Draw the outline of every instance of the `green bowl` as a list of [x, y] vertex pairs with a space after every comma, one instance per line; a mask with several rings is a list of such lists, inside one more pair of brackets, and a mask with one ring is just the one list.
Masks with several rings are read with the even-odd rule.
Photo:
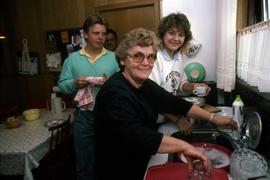
[[185, 66], [184, 70], [187, 76], [189, 82], [194, 83], [198, 83], [203, 81], [205, 77], [206, 73], [205, 69], [203, 65], [197, 62], [192, 62]]

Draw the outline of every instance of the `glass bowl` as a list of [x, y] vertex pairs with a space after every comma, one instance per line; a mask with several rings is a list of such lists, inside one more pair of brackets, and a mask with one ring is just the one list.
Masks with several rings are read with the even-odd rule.
[[238, 180], [253, 178], [263, 176], [267, 174], [267, 169], [268, 169], [266, 160], [259, 154], [257, 152], [247, 149], [241, 149], [234, 151], [233, 154], [232, 153], [231, 158], [230, 172], [234, 180], [235, 179], [240, 179]]

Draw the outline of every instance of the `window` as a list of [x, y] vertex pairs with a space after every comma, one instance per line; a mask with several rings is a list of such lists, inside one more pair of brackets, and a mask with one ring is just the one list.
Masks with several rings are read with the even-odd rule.
[[270, 56], [269, 52], [270, 46], [270, 0], [262, 0], [258, 1], [254, 0], [249, 0], [249, 22], [250, 26], [243, 29], [238, 32], [238, 37], [237, 42], [238, 46], [237, 55], [237, 77], [245, 81], [248, 85], [252, 86], [257, 87], [259, 92], [264, 92], [270, 93]]
[[265, 21], [269, 19], [270, 19], [269, 10], [270, 12], [270, 2], [267, 0], [263, 0], [263, 18], [264, 16], [263, 20]]
[[270, 92], [270, 56], [269, 52], [270, 46], [270, 20], [262, 22], [244, 29], [239, 32], [238, 35], [237, 72], [237, 77], [246, 81], [249, 85], [258, 87], [259, 92]]

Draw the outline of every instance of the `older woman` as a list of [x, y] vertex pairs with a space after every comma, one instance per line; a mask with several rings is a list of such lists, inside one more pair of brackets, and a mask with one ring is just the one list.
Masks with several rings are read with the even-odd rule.
[[235, 128], [236, 124], [228, 117], [215, 116], [200, 108], [171, 94], [152, 81], [148, 77], [152, 70], [156, 58], [157, 46], [158, 42], [154, 32], [139, 28], [128, 33], [125, 38], [119, 45], [116, 51], [118, 62], [122, 71], [112, 76], [104, 85], [101, 89], [96, 99], [95, 109], [96, 147], [96, 172], [99, 180], [115, 179], [120, 180], [142, 180], [147, 166], [148, 161], [151, 155], [158, 153], [183, 153], [189, 161], [190, 169], [192, 168], [192, 160], [199, 159], [204, 165], [205, 171], [209, 172], [211, 166], [209, 160], [195, 148], [186, 142], [172, 137], [166, 136], [156, 131], [156, 121], [158, 113], [168, 113], [176, 115], [183, 115], [212, 121], [219, 125]]

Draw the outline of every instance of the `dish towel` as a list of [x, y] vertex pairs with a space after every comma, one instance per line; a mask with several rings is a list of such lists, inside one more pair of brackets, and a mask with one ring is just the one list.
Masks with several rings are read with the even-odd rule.
[[77, 107], [85, 109], [90, 110], [92, 111], [94, 107], [95, 101], [95, 100], [93, 93], [94, 87], [96, 85], [102, 85], [106, 79], [105, 77], [92, 77], [88, 76], [90, 77], [86, 77], [86, 81], [87, 80], [89, 84], [87, 87], [80, 89], [79, 89], [74, 98], [75, 104], [76, 102]]

